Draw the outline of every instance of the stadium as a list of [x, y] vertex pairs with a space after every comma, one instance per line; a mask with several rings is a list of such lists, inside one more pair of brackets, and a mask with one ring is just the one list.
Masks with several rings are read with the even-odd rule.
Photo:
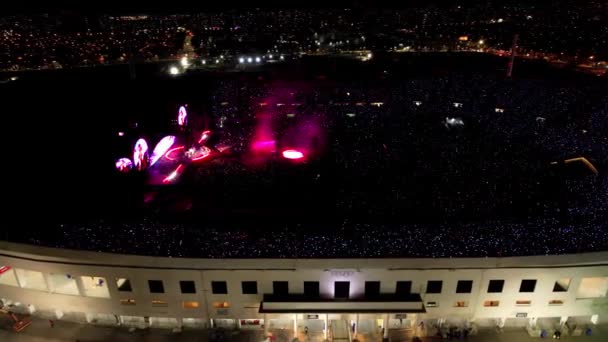
[[[18, 81], [3, 86], [9, 100], [5, 110], [25, 113], [38, 124], [15, 121], [30, 138], [8, 156], [19, 163], [19, 194], [11, 194], [15, 204], [25, 202], [46, 221], [44, 229], [32, 229], [34, 216], [18, 214], [18, 226], [7, 230], [0, 245], [0, 284], [2, 303], [17, 315], [34, 314], [54, 320], [140, 328], [247, 330], [281, 339], [368, 339], [474, 333], [485, 327], [522, 327], [533, 337], [558, 330], [567, 335], [587, 334], [606, 320], [608, 226], [608, 99], [605, 95], [606, 79], [554, 69], [538, 61], [521, 61], [513, 78], [506, 78], [506, 59], [480, 54], [378, 54], [368, 61], [335, 58], [305, 57], [245, 70], [214, 72], [194, 70], [178, 75], [167, 74], [168, 65], [141, 65], [136, 81], [115, 82], [117, 75], [129, 75], [124, 66], [99, 69], [46, 71], [42, 74], [23, 74]], [[48, 153], [35, 158], [22, 150], [35, 151], [43, 140]], [[25, 91], [41, 96], [38, 101], [25, 101]]]

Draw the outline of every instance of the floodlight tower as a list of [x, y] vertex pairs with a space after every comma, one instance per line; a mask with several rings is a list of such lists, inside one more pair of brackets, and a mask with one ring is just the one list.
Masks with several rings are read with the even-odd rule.
[[517, 46], [518, 38], [518, 34], [515, 34], [513, 39], [513, 43], [512, 43], [510, 60], [508, 66], [507, 74], [507, 78], [511, 78], [515, 59]]

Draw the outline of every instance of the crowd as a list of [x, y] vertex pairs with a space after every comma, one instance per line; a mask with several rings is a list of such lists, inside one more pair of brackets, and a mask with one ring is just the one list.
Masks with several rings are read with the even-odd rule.
[[525, 223], [491, 222], [484, 224], [400, 225], [374, 224], [359, 224], [343, 225], [342, 229], [319, 232], [315, 227], [304, 225], [287, 225], [281, 229], [253, 232], [246, 230], [226, 230], [222, 228], [181, 224], [163, 224], [150, 219], [139, 222], [115, 224], [102, 222], [91, 224], [65, 224], [52, 228], [54, 238], [41, 241], [36, 236], [17, 240], [23, 242], [40, 244], [53, 247], [117, 253], [180, 257], [215, 258], [335, 258], [341, 257], [366, 258], [389, 257], [495, 257], [561, 254], [608, 250], [608, 221], [598, 219], [576, 224], [564, 224], [554, 219], [536, 219]]
[[[313, 91], [300, 84], [249, 84], [238, 92], [241, 83], [222, 84], [217, 96], [229, 106], [245, 107], [249, 117], [238, 116], [237, 109], [224, 120], [226, 133], [246, 147], [252, 130], [245, 122], [255, 123], [255, 113], [271, 113], [277, 118], [274, 126], [278, 137], [285, 121], [295, 126], [311, 117], [320, 117], [321, 128], [327, 138], [324, 154], [320, 157], [327, 167], [321, 166], [311, 176], [334, 177], [322, 185], [324, 193], [335, 193], [337, 211], [364, 216], [367, 211], [378, 216], [413, 215], [430, 211], [451, 218], [491, 218], [510, 210], [520, 216], [554, 213], [559, 206], [578, 208], [569, 210], [593, 211], [608, 203], [602, 184], [592, 173], [576, 164], [562, 167], [565, 159], [583, 156], [591, 160], [600, 171], [605, 170], [608, 145], [605, 137], [607, 102], [602, 90], [592, 86], [584, 87], [533, 81], [521, 81], [514, 84], [482, 76], [467, 77], [451, 75], [430, 80], [409, 80], [388, 86], [340, 84], [331, 83], [331, 91], [316, 83]], [[463, 127], [453, 127], [445, 124], [446, 118], [462, 119]]]
[[[10, 240], [74, 249], [180, 257], [237, 258], [256, 257], [303, 258], [345, 257], [491, 257], [574, 253], [608, 250], [608, 143], [605, 133], [608, 126], [608, 102], [603, 91], [592, 84], [580, 85], [527, 81], [507, 82], [485, 76], [452, 75], [431, 79], [392, 81], [379, 87], [335, 82], [324, 84], [248, 82], [237, 80], [219, 82], [210, 105], [217, 124], [213, 129], [246, 151], [260, 113], [270, 113], [278, 138], [292, 124], [314, 118], [327, 139], [325, 152], [316, 156], [322, 161], [312, 167], [289, 174], [289, 182], [311, 177], [301, 190], [334, 200], [332, 209], [343, 221], [333, 225], [322, 217], [316, 219], [321, 224], [305, 223], [302, 217], [288, 218], [283, 223], [259, 221], [225, 225], [206, 219], [204, 223], [171, 223], [150, 217], [129, 223], [104, 221], [84, 224], [64, 224], [56, 226], [43, 238], [25, 231], [11, 233]], [[297, 191], [262, 194], [254, 185], [273, 184], [277, 173], [266, 168], [254, 169], [242, 164], [217, 163], [212, 167], [200, 167], [199, 177], [210, 184], [203, 196], [235, 210], [244, 203], [275, 196], [280, 201], [288, 202], [302, 196]], [[585, 155], [600, 172], [595, 174], [583, 166], [563, 165], [563, 159]], [[446, 125], [446, 117], [462, 119], [463, 126]], [[218, 174], [222, 176], [219, 189], [212, 187]], [[204, 212], [205, 208], [194, 205], [193, 211]], [[417, 223], [431, 217], [435, 223]], [[270, 208], [270, 216], [274, 216], [279, 208]]]

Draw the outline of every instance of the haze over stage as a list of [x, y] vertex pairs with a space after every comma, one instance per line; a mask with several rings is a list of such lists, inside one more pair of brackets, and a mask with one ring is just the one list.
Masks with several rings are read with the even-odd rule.
[[[116, 82], [115, 77], [129, 77], [124, 68], [91, 69], [24, 75], [20, 81], [5, 87], [6, 111], [26, 115], [7, 118], [8, 126], [23, 132], [22, 147], [11, 149], [6, 158], [16, 164], [9, 182], [18, 186], [12, 205], [26, 204], [30, 214], [19, 217], [20, 222], [45, 218], [44, 228], [9, 230], [7, 239], [64, 247], [176, 256], [295, 256], [377, 256], [381, 255], [404, 256], [472, 256], [558, 253], [606, 249], [606, 206], [607, 106], [604, 80], [537, 74], [527, 76], [525, 66], [517, 79], [505, 81], [496, 70], [505, 65], [491, 57], [450, 55], [448, 60], [432, 54], [398, 62], [376, 60], [363, 66], [349, 61], [336, 63], [321, 59], [306, 59], [288, 68], [272, 68], [246, 73], [195, 73], [177, 78], [160, 77], [152, 66], [142, 67], [138, 80], [128, 83]], [[120, 173], [114, 168], [118, 157], [132, 158], [135, 141], [145, 137], [150, 152], [163, 137], [176, 134], [178, 107], [186, 103], [194, 130], [190, 136], [197, 143], [205, 130], [211, 131], [204, 144], [219, 151], [217, 157], [182, 167], [169, 185], [150, 184], [148, 174], [157, 167], [165, 180], [178, 166], [161, 159], [145, 172]], [[592, 162], [598, 174], [581, 165], [562, 161], [583, 156]], [[304, 152], [303, 160], [281, 158], [286, 150]], [[256, 145], [264, 154], [264, 158], [252, 151]], [[433, 241], [422, 247], [419, 241]]]

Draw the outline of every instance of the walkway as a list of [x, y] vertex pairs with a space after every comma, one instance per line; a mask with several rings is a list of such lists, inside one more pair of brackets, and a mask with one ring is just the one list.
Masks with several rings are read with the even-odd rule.
[[[205, 330], [185, 330], [179, 333], [174, 333], [166, 329], [148, 329], [129, 332], [127, 328], [115, 327], [104, 327], [60, 321], [55, 321], [55, 326], [51, 328], [47, 320], [34, 318], [32, 324], [20, 333], [13, 333], [8, 317], [3, 314], [0, 318], [0, 341], [5, 342], [73, 342], [77, 340], [81, 342], [103, 342], [107, 341], [118, 342], [245, 342], [262, 342], [263, 331], [225, 331], [223, 339], [211, 339], [209, 331]], [[540, 338], [531, 338], [523, 328], [514, 328], [505, 330], [501, 334], [492, 329], [481, 329], [478, 334], [467, 337], [468, 342], [541, 342]], [[562, 337], [562, 341], [583, 342], [604, 342], [608, 333], [607, 325], [593, 327], [593, 336], [568, 336]], [[397, 342], [411, 342], [411, 331], [405, 330], [391, 332], [391, 340]], [[276, 342], [290, 342], [293, 337], [291, 333], [286, 330], [272, 332], [276, 337]], [[379, 336], [365, 336], [361, 341], [368, 342], [380, 342]], [[322, 334], [309, 335], [309, 341], [316, 342], [322, 342]], [[426, 337], [423, 342], [443, 341], [439, 339]], [[378, 337], [377, 341], [374, 337]]]

